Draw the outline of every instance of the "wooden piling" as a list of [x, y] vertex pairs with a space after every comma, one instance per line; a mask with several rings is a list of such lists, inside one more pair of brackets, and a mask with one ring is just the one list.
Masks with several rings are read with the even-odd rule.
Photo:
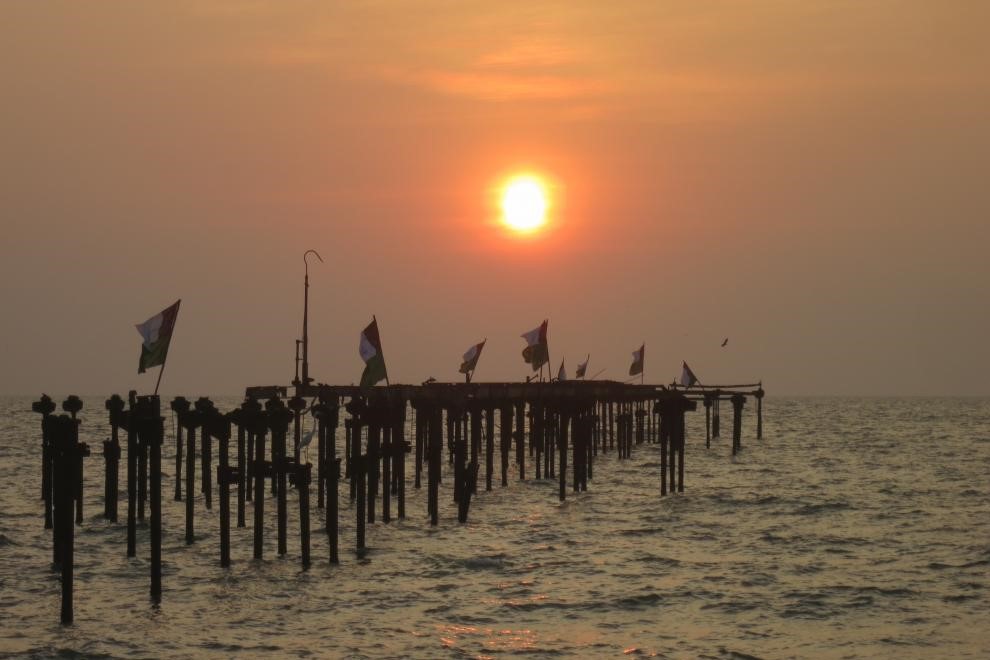
[[762, 403], [765, 393], [762, 387], [762, 383], [754, 395], [757, 402], [757, 440], [763, 440], [763, 426], [762, 407]]
[[[183, 428], [182, 424], [177, 422], [175, 429], [175, 437], [176, 441], [175, 452], [174, 497], [175, 501], [182, 501], [182, 476], [183, 454]], [[174, 398], [170, 404], [171, 410], [175, 412], [177, 419], [188, 412], [191, 406], [190, 402], [183, 397], [179, 396]]]
[[382, 492], [382, 521], [387, 524], [391, 522], [392, 474], [392, 457], [393, 453], [392, 438], [392, 428], [387, 422], [382, 428], [381, 462], [382, 474], [381, 478]]
[[142, 446], [147, 448], [149, 455], [150, 481], [149, 487], [150, 521], [150, 597], [153, 603], [160, 603], [162, 594], [162, 508], [161, 453], [164, 440], [164, 419], [160, 414], [160, 400], [157, 395], [139, 398], [140, 429], [139, 433]]
[[742, 411], [746, 398], [740, 394], [734, 394], [730, 399], [733, 406], [733, 435], [732, 454], [736, 455], [741, 448], [741, 431]]
[[708, 394], [704, 394], [703, 403], [705, 410], [706, 436], [706, 448], [710, 448], [712, 435], [711, 430], [712, 397]]
[[296, 465], [296, 486], [299, 492], [299, 509], [300, 529], [301, 561], [304, 569], [310, 567], [310, 509], [309, 488], [311, 480], [311, 464], [300, 465]]
[[204, 497], [204, 505], [207, 510], [212, 510], [212, 437], [208, 425], [212, 415], [217, 412], [210, 398], [201, 397], [195, 402], [194, 407], [199, 414], [198, 418], [202, 425], [200, 434], [201, 452], [201, 491]]
[[254, 506], [253, 537], [253, 556], [255, 560], [261, 560], [263, 555], [264, 510], [265, 496], [265, 475], [266, 471], [265, 450], [267, 427], [267, 412], [258, 411], [254, 418], [256, 425], [253, 434], [255, 442], [255, 454], [253, 466]]
[[51, 426], [53, 434], [53, 468], [55, 507], [54, 512], [55, 533], [57, 538], [58, 555], [57, 560], [61, 573], [61, 624], [66, 625], [73, 623], [74, 542], [73, 507], [76, 474], [75, 465], [77, 452], [76, 448], [77, 428], [75, 421], [65, 414], [52, 418]]
[[53, 462], [54, 440], [50, 430], [52, 426], [46, 422], [56, 407], [54, 402], [48, 395], [43, 394], [38, 401], [32, 403], [32, 411], [42, 415], [42, 443], [41, 498], [44, 502], [44, 529], [51, 529], [53, 525], [53, 508], [54, 504], [53, 495]]
[[418, 490], [421, 488], [421, 478], [423, 463], [424, 435], [424, 412], [417, 402], [412, 404], [415, 411], [414, 421], [415, 431], [414, 439], [415, 445], [414, 488]]
[[439, 494], [440, 472], [442, 460], [443, 427], [442, 410], [439, 406], [434, 404], [428, 410], [427, 416], [428, 424], [428, 441], [427, 445], [428, 453], [428, 510], [431, 526], [437, 526], [439, 515]]
[[121, 448], [119, 440], [119, 429], [125, 404], [122, 398], [115, 394], [105, 401], [105, 407], [109, 413], [109, 420], [111, 431], [111, 438], [104, 443], [104, 456], [106, 460], [105, 507], [105, 518], [114, 523], [118, 522], [119, 482], [119, 464], [121, 456]]
[[516, 458], [519, 474], [519, 480], [525, 480], [525, 402], [520, 401], [516, 403], [516, 420], [514, 437], [516, 444]]
[[271, 463], [272, 481], [276, 482], [277, 532], [277, 551], [280, 556], [287, 554], [287, 475], [295, 461], [289, 461], [287, 454], [287, 437], [289, 422], [293, 419], [293, 414], [279, 398], [272, 398], [266, 402], [265, 407], [268, 414], [268, 424], [271, 435], [272, 457]]
[[509, 457], [511, 448], [512, 436], [512, 432], [513, 410], [511, 405], [507, 403], [503, 403], [500, 412], [500, 442], [501, 464], [501, 487], [508, 487], [508, 477]]
[[494, 467], [494, 437], [495, 433], [494, 414], [494, 406], [489, 406], [485, 411], [485, 477], [486, 491], [491, 491]]
[[129, 409], [126, 415], [122, 420], [126, 424], [125, 429], [127, 433], [127, 480], [128, 500], [127, 523], [127, 557], [136, 557], [136, 535], [137, 461], [138, 443], [135, 412], [136, 398], [136, 392], [132, 391], [129, 394]]
[[187, 434], [186, 473], [185, 511], [185, 542], [188, 546], [194, 543], [194, 523], [195, 463], [196, 429], [199, 424], [199, 411], [189, 411], [184, 417], [180, 416], [180, 424], [185, 422]]
[[556, 418], [558, 421], [556, 443], [559, 453], [559, 500], [563, 502], [566, 498], [566, 479], [568, 434], [569, 416], [566, 412], [557, 412]]
[[363, 558], [366, 552], [365, 535], [366, 520], [367, 516], [365, 499], [366, 493], [365, 475], [367, 471], [366, 467], [368, 462], [367, 456], [355, 455], [352, 461], [352, 478], [357, 482], [356, 495], [356, 553], [359, 558]]

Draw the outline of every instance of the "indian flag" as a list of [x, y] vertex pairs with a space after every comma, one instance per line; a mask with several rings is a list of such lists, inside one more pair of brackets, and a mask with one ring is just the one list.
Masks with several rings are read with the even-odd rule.
[[483, 340], [482, 342], [472, 346], [468, 351], [463, 354], [463, 360], [459, 370], [460, 373], [467, 374], [474, 371], [475, 369], [486, 340]]
[[135, 326], [143, 339], [139, 364], [139, 373], [144, 373], [148, 368], [164, 364], [173, 332], [181, 300], [142, 323]]
[[558, 371], [557, 380], [560, 381], [567, 381], [567, 376], [565, 368], [564, 361], [562, 360], [561, 364]]
[[362, 375], [360, 385], [362, 387], [372, 387], [383, 379], [387, 380], [387, 374], [382, 349], [377, 321], [373, 316], [373, 320], [361, 333], [359, 345], [359, 354], [366, 364]]
[[644, 365], [645, 343], [640, 348], [632, 353], [633, 361], [629, 369], [629, 375], [637, 375], [642, 373]]
[[590, 360], [590, 353], [585, 361], [577, 366], [575, 377], [579, 379], [585, 378], [586, 373], [588, 364]]
[[690, 387], [700, 382], [685, 361], [682, 367], [682, 373], [680, 379], [680, 384], [685, 387]]
[[538, 370], [549, 361], [549, 355], [547, 335], [548, 321], [546, 319], [540, 326], [533, 330], [520, 335], [526, 340], [527, 345], [522, 353], [524, 360], [532, 365], [533, 372]]

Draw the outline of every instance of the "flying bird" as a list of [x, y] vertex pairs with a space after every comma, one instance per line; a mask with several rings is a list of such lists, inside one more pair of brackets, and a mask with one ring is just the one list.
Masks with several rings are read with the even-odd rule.
[[725, 347], [726, 346], [728, 342], [728, 338], [725, 338], [722, 343], [721, 346], [721, 347]]

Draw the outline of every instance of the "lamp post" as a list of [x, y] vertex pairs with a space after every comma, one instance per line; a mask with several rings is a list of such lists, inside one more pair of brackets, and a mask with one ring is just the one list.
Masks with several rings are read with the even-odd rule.
[[303, 324], [302, 347], [302, 385], [306, 386], [313, 380], [309, 377], [308, 366], [308, 291], [309, 287], [308, 272], [308, 265], [307, 256], [312, 253], [323, 263], [322, 257], [314, 250], [307, 250], [304, 254], [305, 277], [304, 282], [304, 313]]

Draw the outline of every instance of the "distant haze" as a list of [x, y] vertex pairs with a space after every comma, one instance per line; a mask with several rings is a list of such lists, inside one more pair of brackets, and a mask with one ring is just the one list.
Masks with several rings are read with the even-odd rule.
[[[519, 380], [527, 374], [520, 335], [548, 318], [553, 371], [565, 357], [569, 373], [590, 352], [589, 374], [624, 380], [634, 350], [646, 341], [646, 380], [670, 383], [685, 359], [704, 383], [763, 380], [770, 394], [990, 394], [990, 3], [981, 1], [627, 2], [216, 2], [6, 2], [0, 5], [0, 393], [100, 393], [153, 390], [157, 369], [138, 377], [138, 323], [183, 298], [162, 391], [197, 396], [292, 380], [294, 341], [301, 336], [303, 252], [312, 247], [326, 259], [310, 266], [310, 373], [319, 381], [344, 384], [359, 380], [358, 333], [376, 314], [391, 381], [457, 380], [462, 352], [487, 337], [476, 380]], [[497, 226], [495, 189], [509, 174], [538, 171], [553, 184], [552, 226], [534, 239], [518, 240]]]

